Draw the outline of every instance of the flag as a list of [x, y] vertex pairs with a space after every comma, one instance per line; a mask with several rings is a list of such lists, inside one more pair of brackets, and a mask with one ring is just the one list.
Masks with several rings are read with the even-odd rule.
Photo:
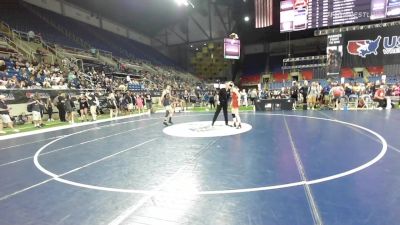
[[273, 24], [273, 0], [255, 0], [255, 27], [258, 28], [263, 28], [274, 25]]

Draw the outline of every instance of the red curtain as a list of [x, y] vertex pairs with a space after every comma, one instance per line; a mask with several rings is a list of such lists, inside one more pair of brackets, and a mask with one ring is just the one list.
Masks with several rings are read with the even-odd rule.
[[370, 74], [375, 74], [373, 75], [377, 74], [380, 75], [384, 73], [384, 69], [383, 66], [375, 66], [373, 67], [367, 67], [367, 69]]
[[281, 82], [285, 80], [288, 80], [289, 74], [285, 73], [275, 73], [274, 72], [273, 77], [276, 83], [277, 82]]
[[341, 71], [341, 77], [348, 78], [354, 78], [354, 73], [353, 69], [349, 68], [342, 68]]
[[302, 76], [304, 80], [312, 80], [313, 78], [313, 74], [314, 72], [310, 70], [306, 71], [304, 71], [302, 72]]
[[257, 75], [249, 75], [241, 77], [240, 81], [241, 85], [255, 85], [260, 83], [260, 75], [256, 74]]

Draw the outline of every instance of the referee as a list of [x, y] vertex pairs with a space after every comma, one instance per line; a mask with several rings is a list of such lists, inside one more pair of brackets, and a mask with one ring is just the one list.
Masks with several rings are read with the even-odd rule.
[[227, 124], [228, 126], [228, 114], [227, 110], [228, 100], [228, 92], [233, 86], [233, 82], [228, 82], [225, 84], [225, 88], [221, 88], [219, 91], [218, 96], [218, 98], [216, 110], [213, 118], [212, 125], [213, 126], [222, 108], [223, 112], [226, 126]]

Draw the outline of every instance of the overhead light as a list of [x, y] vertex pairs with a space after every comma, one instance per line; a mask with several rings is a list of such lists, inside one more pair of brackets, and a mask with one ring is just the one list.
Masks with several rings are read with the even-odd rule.
[[186, 7], [190, 5], [191, 6], [193, 7], [191, 8], [195, 8], [193, 4], [188, 0], [174, 0], [176, 4], [180, 7], [180, 6], [184, 6]]
[[196, 48], [196, 52], [197, 51], [200, 49]]
[[204, 46], [208, 45], [206, 44], [208, 43], [204, 43]]
[[190, 48], [193, 48], [193, 45], [190, 45]]
[[250, 20], [249, 16], [245, 16], [244, 19], [245, 22], [248, 22]]

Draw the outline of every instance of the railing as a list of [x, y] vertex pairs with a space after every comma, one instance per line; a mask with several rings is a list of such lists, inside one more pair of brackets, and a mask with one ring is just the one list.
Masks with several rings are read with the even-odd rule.
[[11, 57], [12, 53], [10, 52], [8, 52], [0, 50], [0, 55], [2, 56], [7, 55], [9, 59]]
[[18, 51], [20, 51], [25, 52], [26, 56], [31, 60], [33, 61], [35, 58], [34, 52], [30, 51], [32, 52], [27, 51], [27, 50], [22, 48], [16, 43], [14, 41], [7, 37], [5, 37], [6, 42], [12, 47], [16, 49]]
[[[13, 29], [13, 34], [16, 35], [17, 39], [14, 38], [13, 40], [24, 52], [28, 54], [31, 60], [34, 60], [35, 58], [35, 56], [36, 50], [33, 49], [28, 45], [21, 40], [25, 40], [22, 38], [27, 38], [28, 42], [30, 40], [29, 37], [29, 35], [27, 33], [14, 30]], [[36, 36], [32, 38], [36, 38], [33, 40], [39, 40], [40, 42], [40, 37]], [[18, 40], [18, 42], [15, 41]]]
[[103, 56], [107, 57], [111, 59], [113, 59], [113, 57], [112, 52], [107, 51], [103, 50], [97, 49], [99, 54]]
[[9, 25], [6, 23], [2, 21], [0, 21], [0, 30], [6, 31], [5, 32], [6, 34], [10, 34], [11, 33], [11, 29]]

